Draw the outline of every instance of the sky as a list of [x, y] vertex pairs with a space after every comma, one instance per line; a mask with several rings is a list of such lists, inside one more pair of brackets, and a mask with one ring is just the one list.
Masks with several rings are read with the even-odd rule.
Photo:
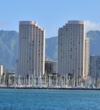
[[55, 36], [59, 35], [58, 34], [58, 29], [61, 27], [70, 20], [82, 20], [86, 21], [86, 32], [90, 30], [100, 30], [100, 0], [0, 0], [0, 30], [14, 30], [18, 32], [19, 30], [19, 21], [21, 21], [25, 20], [30, 21], [30, 20], [38, 22], [38, 25], [46, 29], [46, 36], [47, 38]]

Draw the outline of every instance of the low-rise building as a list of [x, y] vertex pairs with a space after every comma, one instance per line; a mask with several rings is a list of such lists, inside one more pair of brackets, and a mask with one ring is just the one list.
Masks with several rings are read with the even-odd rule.
[[46, 58], [45, 65], [45, 71], [47, 74], [51, 74], [58, 73], [58, 63], [55, 61], [51, 61], [47, 59]]
[[54, 73], [53, 72], [53, 61], [46, 60], [45, 63], [45, 73], [50, 74]]
[[96, 82], [99, 81], [100, 77], [100, 56], [90, 56], [90, 76], [92, 80], [92, 83], [94, 84], [98, 83]]

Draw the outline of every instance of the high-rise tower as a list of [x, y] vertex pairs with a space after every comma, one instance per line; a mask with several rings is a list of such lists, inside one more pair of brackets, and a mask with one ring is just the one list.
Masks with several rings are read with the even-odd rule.
[[[68, 23], [67, 23], [61, 28], [59, 28], [58, 35], [58, 73], [63, 76], [69, 77], [70, 76], [74, 76], [74, 78], [78, 78], [80, 76], [82, 78], [84, 78], [89, 73], [85, 73], [89, 71], [88, 70], [86, 72], [86, 68], [87, 69], [89, 68], [85, 66], [86, 63], [88, 67], [89, 66], [89, 58], [85, 58], [85, 57], [89, 57], [89, 51], [88, 53], [89, 48], [87, 42], [88, 44], [88, 40], [86, 40], [85, 31], [85, 25], [84, 21], [83, 21], [71, 20], [73, 21], [68, 21]], [[84, 61], [88, 60], [87, 62]], [[88, 49], [85, 49], [86, 48]]]
[[20, 21], [19, 24], [19, 51], [18, 68], [18, 75], [24, 76], [24, 77], [28, 75], [35, 75], [36, 77], [40, 77], [39, 76], [44, 74], [45, 57], [45, 30], [44, 28], [40, 28], [37, 23], [38, 22], [28, 21]]

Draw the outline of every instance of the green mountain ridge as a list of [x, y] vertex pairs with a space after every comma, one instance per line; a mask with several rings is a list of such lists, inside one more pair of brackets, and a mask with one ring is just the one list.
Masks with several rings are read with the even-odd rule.
[[18, 32], [14, 31], [5, 31], [1, 30], [0, 33], [0, 65], [3, 65], [5, 69], [10, 69], [11, 70], [15, 69], [15, 62], [18, 57]]
[[[18, 60], [18, 46], [19, 44], [18, 39], [19, 35], [18, 32], [14, 31], [7, 31], [1, 30], [0, 33], [0, 65], [3, 65], [4, 67], [4, 69], [15, 70], [15, 62], [17, 58]], [[46, 38], [46, 58], [49, 58], [51, 60], [57, 61], [58, 51], [58, 37], [56, 36], [57, 37]], [[87, 33], [87, 37], [90, 38], [90, 55], [100, 55], [100, 31], [90, 31], [88, 32]]]

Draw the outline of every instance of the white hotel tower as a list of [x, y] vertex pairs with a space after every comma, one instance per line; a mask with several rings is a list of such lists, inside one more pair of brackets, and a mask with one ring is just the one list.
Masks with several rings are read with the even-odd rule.
[[30, 21], [20, 21], [19, 24], [19, 52], [18, 69], [18, 75], [24, 76], [24, 77], [28, 75], [34, 75], [35, 77], [39, 77], [39, 76], [44, 74], [44, 70], [45, 58], [45, 30], [44, 28], [40, 28], [37, 23], [38, 22]]
[[86, 38], [85, 31], [85, 25], [84, 21], [71, 20], [73, 21], [68, 21], [68, 23], [67, 23], [61, 28], [59, 28], [58, 35], [58, 73], [63, 76], [66, 76], [68, 78], [69, 75], [71, 75], [75, 77], [81, 76], [81, 78], [86, 78], [88, 76], [89, 70], [89, 39]]

